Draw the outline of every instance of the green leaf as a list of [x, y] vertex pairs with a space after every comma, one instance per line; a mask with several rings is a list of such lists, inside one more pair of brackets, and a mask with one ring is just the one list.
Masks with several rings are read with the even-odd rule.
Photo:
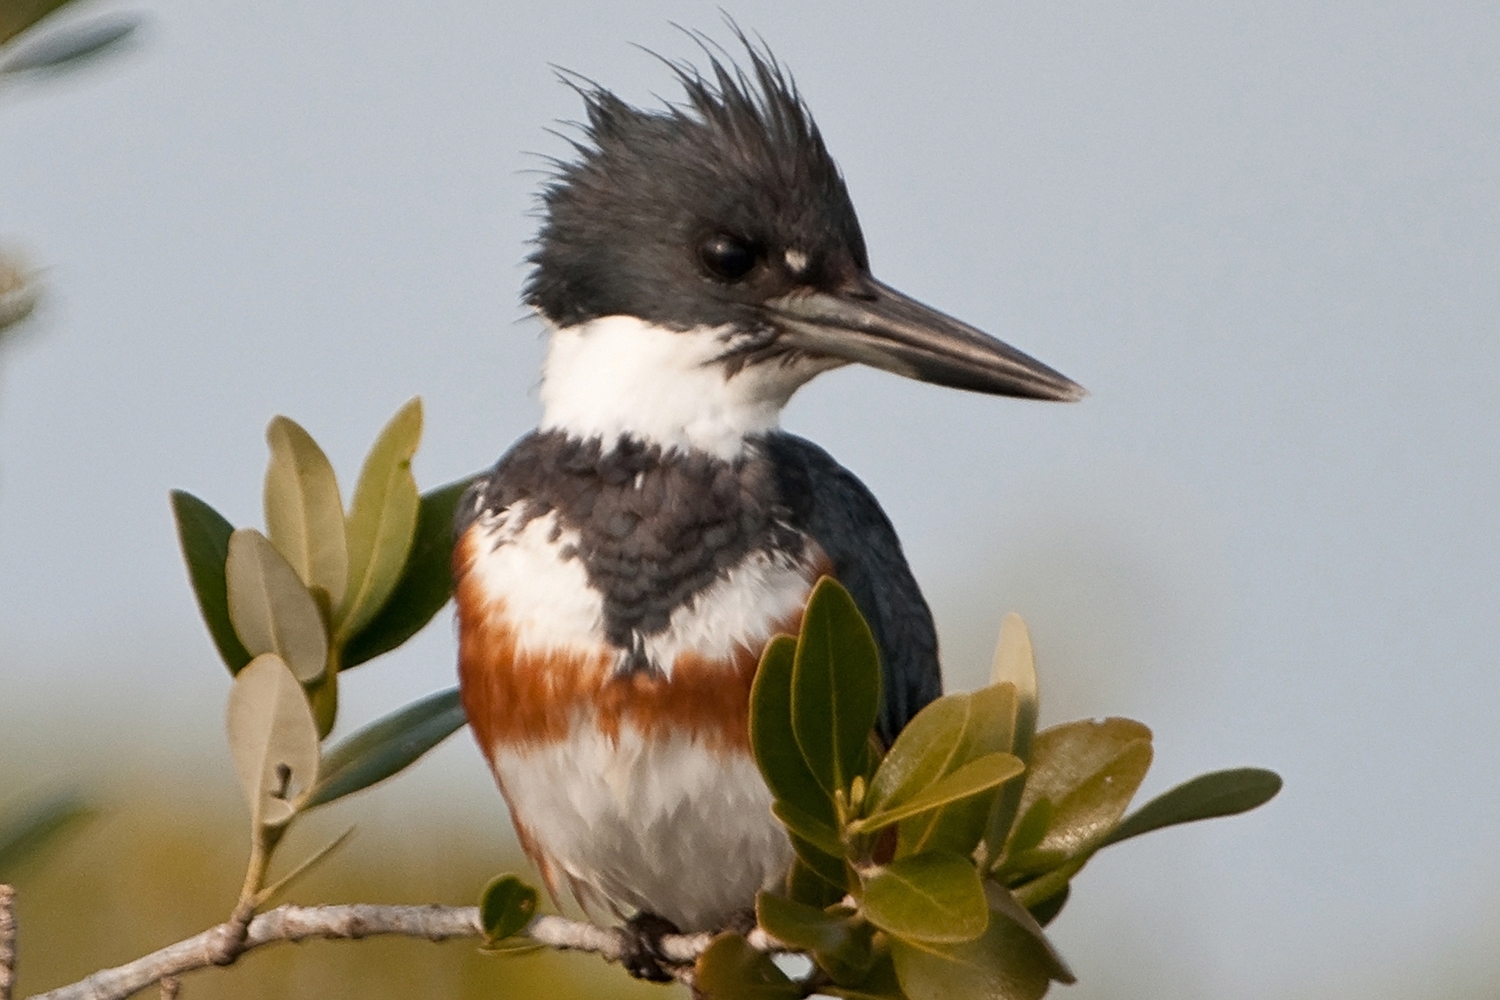
[[768, 956], [754, 948], [740, 935], [728, 932], [719, 935], [699, 957], [694, 970], [694, 989], [707, 1000], [798, 1000], [803, 994], [802, 989], [781, 971]]
[[314, 716], [320, 741], [327, 738], [333, 729], [336, 722], [339, 700], [337, 663], [331, 655], [327, 667], [318, 680], [310, 684], [304, 685], [309, 703]]
[[797, 642], [793, 637], [775, 636], [766, 646], [752, 686], [750, 710], [750, 734], [752, 751], [762, 775], [776, 800], [787, 803], [831, 830], [837, 823], [832, 796], [821, 787], [798, 746], [792, 726], [792, 682]]
[[328, 803], [368, 787], [397, 773], [417, 760], [463, 725], [465, 718], [457, 687], [430, 695], [382, 718], [346, 738], [328, 752], [323, 760], [320, 779], [307, 800], [306, 808]]
[[869, 738], [879, 709], [881, 697], [880, 659], [874, 639], [850, 594], [832, 578], [824, 577], [815, 585], [805, 611], [796, 650], [791, 688], [791, 715], [795, 741], [822, 789], [831, 796], [835, 789], [846, 789], [853, 778], [867, 770]]
[[910, 1000], [950, 1000], [959, 996], [967, 1000], [1038, 1000], [1047, 992], [1050, 981], [1073, 982], [1073, 977], [1032, 920], [1029, 927], [1020, 923], [1014, 901], [1002, 899], [1003, 889], [992, 884], [986, 888], [986, 902], [990, 909], [990, 918], [984, 933], [973, 941], [949, 945], [937, 945], [894, 938], [891, 943], [892, 958], [903, 991]]
[[824, 853], [836, 858], [844, 856], [844, 847], [836, 831], [816, 818], [804, 812], [788, 800], [777, 799], [772, 802], [771, 812], [788, 830]]
[[907, 1000], [900, 986], [889, 950], [877, 953], [872, 967], [859, 982], [846, 985], [819, 985], [818, 994], [842, 998], [846, 1000]]
[[476, 475], [441, 486], [421, 496], [413, 542], [399, 580], [381, 609], [359, 633], [350, 639], [344, 650], [342, 669], [355, 666], [400, 646], [423, 628], [451, 597], [453, 588], [452, 561], [453, 527], [458, 504], [465, 491], [482, 476]]
[[1150, 730], [1136, 721], [1119, 718], [1068, 723], [1039, 733], [1033, 748], [1032, 767], [1022, 796], [1021, 809], [1027, 810], [1042, 797], [1052, 802], [1052, 816], [1047, 831], [1034, 849], [1070, 857], [1086, 856], [1098, 847], [1123, 815], [1151, 762]]
[[8, 0], [0, 6], [0, 45], [4, 44], [44, 18], [49, 14], [66, 4], [70, 0]]
[[264, 510], [269, 538], [308, 588], [321, 587], [328, 597], [330, 609], [338, 607], [344, 598], [349, 572], [343, 508], [335, 473], [324, 452], [301, 426], [284, 416], [277, 416], [269, 423], [266, 434], [270, 452], [263, 493]]
[[870, 813], [897, 807], [972, 760], [985, 755], [1010, 751], [1015, 708], [1013, 688], [998, 686], [971, 693], [948, 694], [928, 704], [907, 725], [897, 737], [873, 777], [867, 799]]
[[1105, 846], [1164, 827], [1205, 819], [1233, 815], [1253, 809], [1273, 798], [1282, 787], [1282, 779], [1274, 772], [1256, 768], [1240, 768], [1204, 774], [1178, 786], [1152, 800], [1124, 820], [1104, 841]]
[[234, 529], [231, 524], [206, 503], [186, 492], [173, 490], [170, 497], [180, 544], [200, 612], [221, 657], [232, 673], [236, 673], [252, 658], [235, 632], [229, 613], [225, 567], [228, 555], [229, 541]]
[[808, 871], [837, 891], [839, 900], [848, 892], [848, 868], [842, 854], [831, 854], [793, 832], [788, 831], [797, 859], [802, 862]]
[[1019, 759], [1008, 753], [990, 753], [964, 764], [956, 770], [928, 786], [918, 794], [897, 804], [893, 804], [858, 822], [858, 832], [866, 833], [904, 819], [941, 808], [947, 805], [991, 790], [1023, 772], [1024, 766]]
[[898, 859], [878, 869], [864, 880], [861, 910], [869, 921], [895, 938], [932, 943], [954, 943], [972, 940], [985, 932], [988, 916], [983, 885], [972, 861], [961, 856], [938, 852], [931, 852]]
[[68, 792], [50, 796], [0, 818], [0, 883], [10, 882], [22, 866], [38, 856], [46, 848], [59, 842], [67, 833], [95, 815], [76, 794]]
[[1040, 926], [1045, 927], [1059, 914], [1065, 905], [1070, 895], [1070, 886], [1065, 884], [1062, 889], [1047, 898], [1028, 907], [1029, 911]]
[[328, 642], [323, 620], [315, 599], [290, 565], [263, 534], [245, 527], [230, 536], [226, 566], [229, 614], [238, 636], [252, 655], [276, 653], [301, 682], [311, 684], [322, 678], [328, 659]]
[[349, 581], [344, 600], [335, 615], [337, 641], [342, 645], [365, 628], [385, 604], [399, 580], [414, 538], [420, 498], [410, 465], [419, 444], [422, 427], [421, 400], [414, 398], [402, 407], [381, 432], [364, 463], [346, 523], [348, 543]]
[[846, 887], [843, 883], [845, 872], [843, 863], [837, 859], [828, 859], [828, 863], [838, 861], [837, 872], [840, 882], [835, 885], [804, 861], [799, 852], [787, 877], [787, 896], [795, 901], [819, 909], [840, 903], [846, 895]]
[[488, 942], [493, 943], [520, 933], [529, 926], [536, 913], [538, 898], [538, 891], [514, 875], [506, 874], [493, 879], [483, 891], [479, 905], [480, 919]]
[[1016, 825], [1010, 839], [1009, 849], [1014, 854], [1033, 850], [1040, 844], [1052, 822], [1054, 808], [1050, 799], [1042, 797], [1031, 803]]
[[874, 928], [843, 906], [831, 913], [762, 891], [757, 898], [756, 914], [759, 926], [779, 941], [793, 949], [811, 954], [818, 966], [833, 976], [835, 981], [854, 986], [863, 981], [876, 960], [873, 942]]
[[767, 933], [792, 949], [807, 952], [834, 952], [845, 946], [850, 938], [850, 927], [847, 910], [844, 914], [833, 914], [766, 892], [757, 894], [756, 907], [757, 922]]
[[139, 24], [139, 17], [115, 14], [74, 22], [50, 31], [40, 37], [18, 43], [0, 58], [0, 75], [38, 70], [53, 70], [99, 54], [132, 34]]
[[283, 661], [272, 653], [256, 657], [237, 675], [231, 689], [226, 716], [226, 726], [236, 769], [256, 826], [277, 827], [289, 822], [316, 781], [319, 761], [319, 744], [315, 723], [300, 683]]
[[[991, 683], [1011, 686], [1015, 692], [1016, 704], [1011, 751], [1024, 762], [1030, 762], [1039, 709], [1038, 682], [1031, 639], [1024, 620], [1016, 613], [1008, 613], [1003, 620], [992, 664]], [[1007, 837], [1018, 813], [1024, 786], [1018, 783], [1003, 788], [992, 803], [983, 836], [984, 858], [997, 861], [1004, 850]]]

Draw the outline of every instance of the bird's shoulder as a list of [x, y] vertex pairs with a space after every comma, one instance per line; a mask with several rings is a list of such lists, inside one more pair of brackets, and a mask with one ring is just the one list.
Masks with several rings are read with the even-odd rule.
[[942, 693], [936, 633], [929, 608], [910, 569], [893, 524], [869, 489], [852, 473], [816, 444], [791, 434], [777, 433], [767, 436], [766, 446], [786, 492], [798, 494], [788, 498], [788, 507], [796, 513], [797, 527], [821, 547], [833, 567], [833, 575], [851, 594], [870, 625], [882, 655], [884, 694], [879, 730], [887, 745], [921, 708]]

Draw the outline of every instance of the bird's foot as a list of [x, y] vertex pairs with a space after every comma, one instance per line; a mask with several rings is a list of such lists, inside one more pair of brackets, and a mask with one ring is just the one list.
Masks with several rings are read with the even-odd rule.
[[660, 953], [660, 940], [667, 935], [680, 933], [679, 929], [671, 922], [653, 913], [639, 913], [624, 924], [622, 928], [625, 940], [621, 963], [633, 977], [655, 982], [669, 982], [674, 978], [665, 966], [672, 964]]

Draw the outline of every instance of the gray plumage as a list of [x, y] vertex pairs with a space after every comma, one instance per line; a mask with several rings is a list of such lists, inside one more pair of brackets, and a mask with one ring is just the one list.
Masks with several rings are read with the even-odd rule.
[[605, 636], [638, 670], [661, 667], [631, 659], [642, 647], [641, 639], [666, 632], [673, 611], [730, 573], [744, 559], [758, 552], [800, 561], [810, 538], [833, 563], [834, 576], [848, 589], [871, 626], [882, 656], [884, 700], [877, 731], [887, 745], [919, 709], [942, 693], [933, 618], [907, 564], [893, 527], [866, 486], [814, 444], [790, 434], [774, 433], [748, 440], [744, 455], [731, 462], [699, 452], [667, 451], [626, 438], [604, 451], [598, 439], [582, 440], [556, 432], [537, 432], [520, 439], [459, 505], [459, 533], [483, 514], [507, 511], [515, 527], [555, 511], [559, 529], [577, 533], [579, 541], [562, 555], [582, 562], [591, 586], [602, 596]]

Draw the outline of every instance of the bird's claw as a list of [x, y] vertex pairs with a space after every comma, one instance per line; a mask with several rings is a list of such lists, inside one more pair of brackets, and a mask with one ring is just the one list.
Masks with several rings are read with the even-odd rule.
[[621, 962], [625, 969], [634, 977], [653, 982], [669, 982], [674, 978], [665, 966], [671, 964], [661, 952], [660, 947], [662, 938], [667, 935], [680, 933], [679, 929], [671, 922], [653, 913], [639, 913], [623, 925], [624, 945]]

